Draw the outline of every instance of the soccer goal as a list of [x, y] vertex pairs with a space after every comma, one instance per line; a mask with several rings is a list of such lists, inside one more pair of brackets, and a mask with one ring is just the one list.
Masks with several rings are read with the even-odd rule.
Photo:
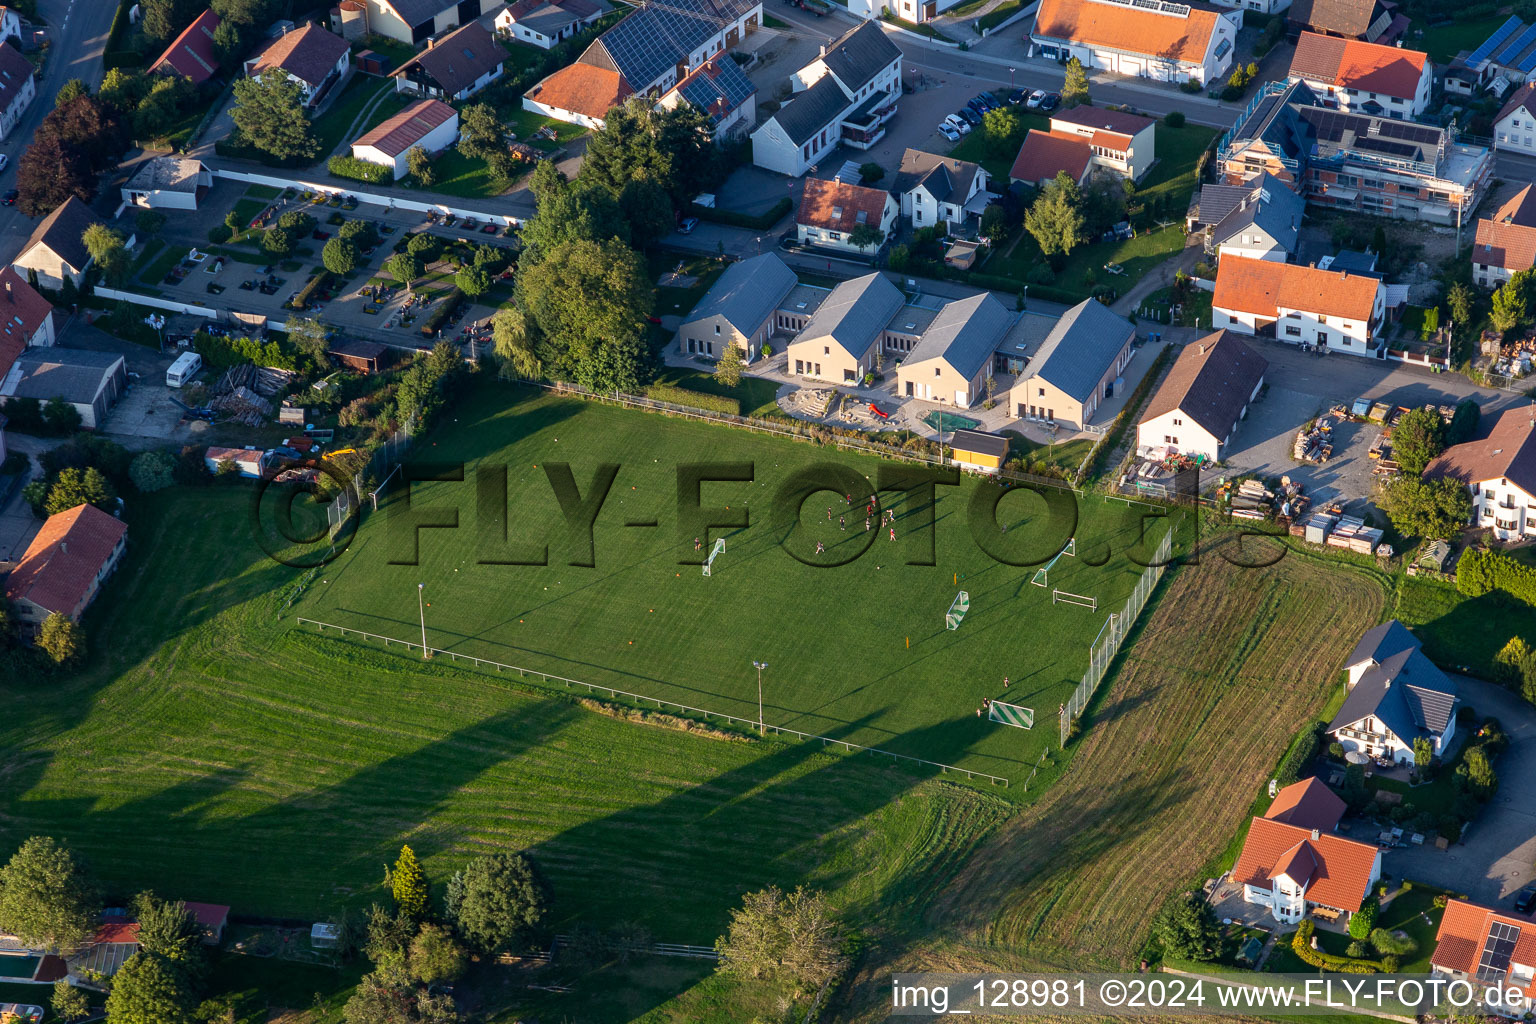
[[967, 613], [969, 606], [969, 594], [965, 591], [960, 591], [955, 598], [946, 614], [945, 621], [948, 630], [957, 630]]
[[1032, 729], [1034, 722], [1034, 709], [998, 701], [993, 699], [988, 706], [988, 717], [990, 721], [1025, 729]]
[[726, 549], [726, 544], [725, 539], [721, 538], [716, 540], [707, 559], [702, 566], [703, 576], [708, 577], [712, 576], [712, 566], [718, 555], [722, 554]]
[[1064, 603], [1084, 607], [1096, 611], [1096, 598], [1089, 596], [1074, 594], [1059, 590], [1053, 589], [1053, 604]]
[[1031, 583], [1036, 586], [1045, 587], [1049, 585], [1048, 578], [1049, 571], [1063, 555], [1076, 557], [1075, 538], [1069, 538], [1065, 547], [1060, 551], [1045, 565], [1038, 569], [1032, 578]]

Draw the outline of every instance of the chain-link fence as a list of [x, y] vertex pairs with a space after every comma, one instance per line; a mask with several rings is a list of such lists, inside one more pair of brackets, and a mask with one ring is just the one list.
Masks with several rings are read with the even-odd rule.
[[1151, 564], [1142, 575], [1122, 610], [1110, 615], [1090, 648], [1090, 665], [1071, 697], [1060, 709], [1060, 746], [1064, 749], [1068, 741], [1071, 724], [1084, 710], [1107, 672], [1109, 667], [1165, 570], [1172, 549], [1173, 531], [1171, 527], [1161, 541], [1151, 560]]
[[[355, 474], [327, 507], [328, 529], [329, 536], [333, 537], [356, 516], [360, 515], [365, 503], [376, 509], [378, 496], [384, 490], [402, 459], [410, 449], [414, 433], [414, 421], [409, 421], [374, 450], [367, 465]], [[367, 489], [370, 480], [375, 482], [372, 491]]]

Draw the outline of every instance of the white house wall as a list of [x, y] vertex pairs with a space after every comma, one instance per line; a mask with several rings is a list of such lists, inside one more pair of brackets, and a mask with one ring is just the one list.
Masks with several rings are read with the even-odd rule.
[[1499, 540], [1508, 541], [1536, 538], [1536, 497], [1515, 484], [1507, 482], [1507, 478], [1482, 481], [1474, 488], [1474, 525], [1490, 529]]

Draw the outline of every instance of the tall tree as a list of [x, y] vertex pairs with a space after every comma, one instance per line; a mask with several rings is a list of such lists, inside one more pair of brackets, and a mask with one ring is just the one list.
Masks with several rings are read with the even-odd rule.
[[848, 966], [842, 947], [842, 932], [823, 893], [802, 886], [787, 894], [774, 886], [745, 895], [741, 908], [733, 910], [727, 933], [716, 940], [716, 949], [721, 955], [719, 972], [740, 977], [763, 978], [791, 983], [804, 990], [813, 990], [838, 975]]
[[106, 72], [97, 97], [114, 108], [121, 114], [131, 113], [148, 94], [154, 83], [150, 78], [138, 70], [114, 68]]
[[1521, 283], [1512, 278], [1493, 293], [1490, 315], [1490, 322], [1494, 329], [1504, 333], [1514, 330], [1529, 322], [1525, 292]]
[[1395, 528], [1403, 535], [1428, 539], [1447, 539], [1456, 535], [1467, 523], [1472, 511], [1472, 500], [1465, 486], [1450, 477], [1425, 482], [1417, 477], [1403, 475], [1392, 481], [1387, 487], [1379, 501], [1380, 506]]
[[988, 153], [999, 159], [1011, 157], [1017, 152], [1026, 132], [1026, 125], [1019, 107], [1014, 104], [988, 110], [983, 116], [982, 128]]
[[212, 42], [215, 56], [221, 64], [231, 64], [241, 53], [245, 47], [243, 28], [234, 21], [224, 19], [216, 26], [212, 35]]
[[150, 892], [143, 892], [134, 899], [134, 909], [139, 927], [139, 943], [141, 951], [164, 960], [183, 974], [189, 983], [195, 987], [206, 975], [208, 965], [202, 927], [182, 902], [160, 899]]
[[669, 188], [674, 182], [674, 165], [671, 155], [663, 152], [658, 144], [658, 116], [651, 101], [641, 95], [610, 111], [601, 130], [590, 135], [580, 175], [583, 182], [604, 187], [611, 194], [617, 196], [627, 182], [641, 176]]
[[1025, 215], [1025, 228], [1036, 240], [1043, 254], [1054, 263], [1068, 254], [1084, 241], [1085, 218], [1081, 210], [1082, 201], [1078, 186], [1064, 170], [1045, 187]]
[[620, 242], [611, 239], [602, 243], [580, 239], [561, 243], [538, 264], [519, 273], [516, 284], [518, 302], [539, 329], [539, 361], [555, 375], [569, 374], [604, 342], [623, 345], [641, 340], [643, 320], [650, 312], [653, 293], [643, 260]]
[[313, 158], [319, 151], [310, 122], [303, 112], [299, 85], [285, 76], [267, 75], [259, 79], [241, 78], [234, 83], [234, 104], [229, 113], [244, 142], [280, 160]]
[[485, 954], [506, 949], [514, 940], [531, 932], [541, 924], [547, 912], [547, 891], [532, 862], [526, 855], [500, 852], [477, 858], [454, 874], [449, 883], [445, 901], [448, 919], [471, 946]]
[[494, 350], [499, 358], [510, 361], [518, 374], [530, 378], [539, 377], [542, 368], [536, 352], [532, 324], [522, 309], [515, 307], [503, 307], [492, 316], [492, 327]]
[[734, 388], [739, 385], [742, 375], [743, 362], [740, 350], [733, 340], [727, 339], [723, 344], [723, 349], [716, 365], [713, 375], [716, 381], [725, 386]]
[[90, 1015], [90, 1006], [84, 991], [72, 985], [67, 977], [56, 979], [52, 992], [52, 1004], [54, 1012], [66, 1022], [74, 1022]]
[[619, 195], [619, 206], [629, 226], [629, 237], [636, 247], [647, 247], [671, 231], [675, 222], [675, 214], [670, 197], [661, 185], [642, 177], [627, 182]]
[[198, 1024], [195, 1010], [197, 999], [190, 981], [168, 961], [156, 955], [141, 950], [130, 957], [113, 977], [106, 1004], [108, 1019], [112, 1024]]
[[407, 153], [407, 167], [410, 174], [424, 187], [429, 187], [436, 183], [436, 173], [429, 155], [424, 148], [418, 145], [411, 148]]
[[1203, 961], [1217, 960], [1225, 953], [1222, 932], [1209, 905], [1189, 892], [1180, 892], [1167, 901], [1152, 922], [1152, 934], [1161, 944], [1165, 954], [1184, 959]]
[[101, 171], [115, 164], [117, 158], [126, 147], [127, 141], [113, 107], [95, 97], [82, 95], [60, 105], [43, 119], [35, 136], [55, 135], [65, 145], [84, 157], [93, 171]]
[[289, 343], [318, 367], [327, 367], [327, 355], [329, 348], [329, 332], [323, 323], [313, 317], [289, 316], [284, 326]]
[[280, 0], [211, 0], [210, 7], [222, 20], [232, 22], [246, 28], [263, 26], [275, 17], [280, 7]]
[[340, 275], [349, 274], [359, 266], [360, 256], [358, 248], [352, 241], [341, 237], [333, 237], [326, 242], [322, 249], [322, 263], [329, 272]]
[[1464, 329], [1471, 323], [1474, 297], [1471, 288], [1462, 282], [1455, 282], [1447, 292], [1446, 303], [1455, 327]]
[[60, 87], [55, 97], [54, 103], [56, 108], [82, 96], [88, 96], [90, 92], [89, 86], [82, 80], [78, 78], [71, 78]]
[[52, 952], [68, 951], [81, 944], [94, 933], [101, 904], [97, 888], [66, 845], [50, 837], [34, 836], [26, 840], [0, 871], [0, 929], [16, 935], [25, 945]]
[[431, 986], [453, 981], [462, 976], [468, 965], [468, 954], [448, 929], [438, 924], [425, 923], [411, 941], [409, 952], [410, 971], [416, 980], [423, 984]]
[[402, 916], [418, 920], [426, 914], [430, 893], [427, 878], [410, 845], [403, 845], [390, 874], [390, 888], [397, 907]]
[[141, 0], [142, 23], [145, 34], [152, 39], [162, 43], [168, 43], [197, 16], [200, 6], [197, 0]]
[[381, 269], [388, 274], [397, 282], [402, 285], [408, 285], [421, 274], [421, 264], [417, 257], [405, 251], [393, 253], [384, 263]]
[[1062, 98], [1063, 107], [1070, 108], [1090, 103], [1088, 79], [1084, 68], [1078, 58], [1072, 57], [1066, 62]]
[[52, 612], [44, 619], [36, 640], [37, 646], [57, 665], [65, 665], [73, 662], [83, 654], [84, 640], [82, 628], [67, 616], [59, 612]]
[[113, 505], [116, 495], [110, 483], [98, 468], [91, 466], [83, 470], [76, 467], [67, 467], [60, 471], [48, 494], [45, 510], [48, 515], [55, 515], [88, 503], [107, 510]]
[[480, 296], [489, 290], [492, 284], [491, 274], [484, 265], [469, 264], [464, 266], [456, 272], [454, 280], [456, 285], [464, 295], [472, 299]]
[[116, 286], [122, 283], [131, 268], [131, 262], [121, 234], [101, 223], [92, 223], [83, 231], [82, 240], [88, 252], [109, 284]]
[[96, 197], [96, 180], [85, 157], [64, 143], [55, 135], [38, 135], [23, 153], [18, 163], [16, 182], [18, 193], [17, 206], [28, 217], [42, 217], [51, 212], [72, 196], [88, 203]]
[[[606, 188], [588, 183], [585, 178], [576, 183], [566, 183], [558, 174], [536, 170], [533, 185], [537, 205], [535, 214], [524, 226], [520, 234], [524, 249], [519, 265], [525, 268], [538, 262], [565, 242], [576, 240], [604, 242], [610, 239], [628, 240], [628, 226], [618, 202]], [[551, 166], [546, 160], [540, 167]]]
[[1433, 408], [1415, 408], [1402, 415], [1393, 428], [1392, 437], [1392, 454], [1404, 471], [1413, 476], [1419, 476], [1431, 461], [1444, 450], [1446, 427], [1444, 420]]
[[492, 106], [483, 102], [466, 105], [460, 112], [460, 135], [457, 147], [460, 153], [470, 159], [488, 159], [493, 153], [505, 151], [504, 129]]
[[849, 243], [861, 250], [880, 245], [885, 240], [885, 232], [875, 225], [865, 224], [858, 224], [850, 231], [848, 239]]

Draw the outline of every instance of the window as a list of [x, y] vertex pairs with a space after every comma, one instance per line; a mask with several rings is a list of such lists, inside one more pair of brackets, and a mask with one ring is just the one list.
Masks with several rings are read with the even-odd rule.
[[1182, 418], [1174, 418], [1172, 421], [1173, 425], [1178, 426], [1182, 425]]
[[1495, 521], [1495, 526], [1499, 529], [1512, 531], [1516, 529], [1517, 525], [1517, 520], [1504, 520], [1500, 519]]
[[1485, 506], [1482, 511], [1482, 518], [1487, 519], [1492, 518], [1493, 514], [1493, 510], [1491, 506]]
[[1038, 388], [1037, 393], [1038, 397], [1045, 397], [1045, 392], [1043, 388]]
[[1293, 326], [1287, 325], [1285, 328], [1285, 332], [1287, 336], [1300, 337], [1301, 333], [1301, 328], [1298, 326]]
[[714, 333], [716, 336], [720, 335], [720, 327], [718, 324], [714, 326]]
[[1178, 445], [1178, 440], [1176, 436], [1165, 435], [1165, 444], [1174, 445]]

